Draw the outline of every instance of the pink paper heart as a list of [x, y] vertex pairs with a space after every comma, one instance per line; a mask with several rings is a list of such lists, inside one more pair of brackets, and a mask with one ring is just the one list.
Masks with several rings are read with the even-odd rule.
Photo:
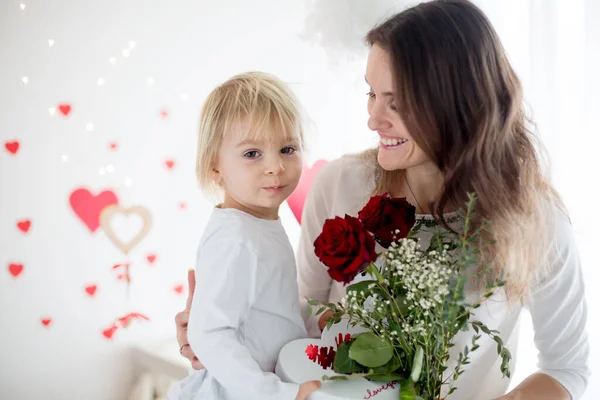
[[17, 277], [23, 272], [24, 266], [25, 265], [18, 263], [20, 264], [14, 263], [10, 263], [8, 266], [9, 273], [14, 277], [16, 278]]
[[98, 228], [100, 224], [99, 217], [103, 209], [109, 205], [118, 204], [118, 200], [116, 195], [113, 191], [107, 190], [102, 192], [97, 195], [93, 195], [90, 191], [84, 188], [73, 190], [69, 198], [71, 207], [80, 220], [86, 225], [91, 232], [95, 232]]
[[327, 161], [323, 160], [319, 160], [314, 163], [312, 167], [304, 166], [301, 178], [294, 192], [288, 197], [287, 201], [288, 205], [299, 223], [301, 223], [302, 212], [307, 195], [316, 175], [323, 166], [327, 164]]
[[10, 153], [14, 155], [15, 154], [18, 152], [20, 145], [19, 141], [15, 141], [17, 140], [14, 141], [6, 142], [5, 145], [6, 150]]
[[18, 223], [17, 224], [17, 228], [24, 233], [27, 233], [29, 230], [31, 226], [31, 220], [27, 219], [16, 222]]
[[59, 104], [58, 109], [60, 113], [64, 116], [68, 116], [70, 113], [72, 109], [71, 105], [67, 103], [62, 103], [64, 104]]
[[91, 285], [89, 285], [84, 288], [86, 293], [91, 297], [93, 297], [95, 294], [97, 290], [97, 285], [95, 284]]

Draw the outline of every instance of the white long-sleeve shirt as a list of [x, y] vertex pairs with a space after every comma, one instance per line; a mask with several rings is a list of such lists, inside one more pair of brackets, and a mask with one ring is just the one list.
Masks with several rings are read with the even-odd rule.
[[[540, 285], [534, 288], [525, 306], [531, 313], [535, 331], [535, 344], [539, 352], [538, 365], [540, 371], [554, 378], [568, 390], [574, 400], [580, 398], [586, 387], [589, 374], [588, 362], [589, 350], [585, 327], [587, 311], [584, 295], [584, 286], [579, 257], [570, 223], [564, 214], [559, 213], [556, 223], [555, 240], [559, 250], [552, 274]], [[318, 326], [319, 315], [307, 317], [306, 297], [323, 303], [340, 301], [345, 294], [344, 286], [330, 278], [325, 266], [315, 257], [313, 243], [319, 234], [326, 219], [347, 214], [356, 216], [358, 212], [366, 203], [374, 188], [376, 176], [376, 160], [360, 155], [348, 155], [325, 165], [315, 179], [305, 203], [302, 219], [302, 230], [297, 256], [299, 294], [309, 335], [314, 338], [322, 336]], [[506, 393], [510, 381], [502, 378], [495, 342], [483, 336], [478, 350], [470, 354], [471, 361], [457, 382], [458, 390], [449, 397], [454, 400], [478, 400], [496, 398]], [[477, 309], [474, 318], [483, 322], [491, 329], [496, 329], [515, 358], [518, 338], [519, 319], [523, 305], [510, 305], [500, 292]], [[453, 347], [457, 352], [469, 343], [474, 331], [460, 332]], [[418, 234], [424, 247], [428, 244], [434, 227], [423, 226]], [[434, 223], [432, 216], [418, 215], [417, 219], [425, 226]], [[459, 228], [462, 223], [458, 220], [452, 228]], [[456, 360], [456, 354], [452, 353], [450, 360]], [[453, 215], [449, 214], [446, 218], [452, 219]]]
[[169, 399], [194, 400], [204, 399], [219, 400], [259, 399], [264, 400], [295, 400], [299, 388], [298, 384], [284, 383], [273, 373], [280, 349], [290, 341], [308, 336], [300, 312], [294, 253], [280, 220], [267, 220], [256, 218], [239, 210], [215, 208], [207, 225], [199, 246], [196, 269], [196, 283], [188, 327], [188, 338], [191, 348], [207, 369], [195, 372], [174, 386], [169, 395]]

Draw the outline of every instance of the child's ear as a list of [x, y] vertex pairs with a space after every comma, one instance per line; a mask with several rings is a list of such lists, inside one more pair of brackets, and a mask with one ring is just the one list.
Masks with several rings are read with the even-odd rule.
[[211, 173], [211, 177], [214, 183], [218, 185], [221, 185], [222, 181], [222, 177], [219, 171], [215, 168], [213, 168]]

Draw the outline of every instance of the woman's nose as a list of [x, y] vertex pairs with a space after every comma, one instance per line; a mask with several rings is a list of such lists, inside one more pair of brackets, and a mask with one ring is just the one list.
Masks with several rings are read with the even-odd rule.
[[368, 128], [373, 131], [385, 130], [392, 127], [391, 123], [385, 114], [385, 109], [384, 111], [376, 101], [368, 108], [369, 115], [368, 124]]

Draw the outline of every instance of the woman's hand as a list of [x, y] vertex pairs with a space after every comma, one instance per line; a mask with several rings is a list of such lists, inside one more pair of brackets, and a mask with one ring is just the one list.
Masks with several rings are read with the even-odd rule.
[[187, 331], [187, 327], [189, 318], [189, 314], [195, 289], [195, 274], [193, 269], [188, 270], [188, 296], [186, 302], [186, 306], [184, 310], [176, 314], [175, 319], [177, 334], [177, 340], [180, 347], [180, 354], [189, 360], [193, 369], [198, 370], [204, 369], [204, 367], [193, 352], [188, 342]]
[[556, 380], [548, 375], [541, 373], [534, 373], [522, 382], [511, 392], [497, 399], [498, 400], [520, 400], [524, 399], [531, 400], [570, 400], [571, 396], [567, 390]]
[[333, 317], [333, 311], [329, 310], [328, 310], [324, 312], [323, 313], [319, 319], [318, 325], [321, 331], [323, 331], [325, 327], [326, 327], [329, 320], [329, 319]]
[[321, 387], [321, 382], [318, 380], [314, 380], [312, 381], [308, 381], [300, 385], [300, 386], [296, 400], [304, 400], [313, 392], [317, 390]]

